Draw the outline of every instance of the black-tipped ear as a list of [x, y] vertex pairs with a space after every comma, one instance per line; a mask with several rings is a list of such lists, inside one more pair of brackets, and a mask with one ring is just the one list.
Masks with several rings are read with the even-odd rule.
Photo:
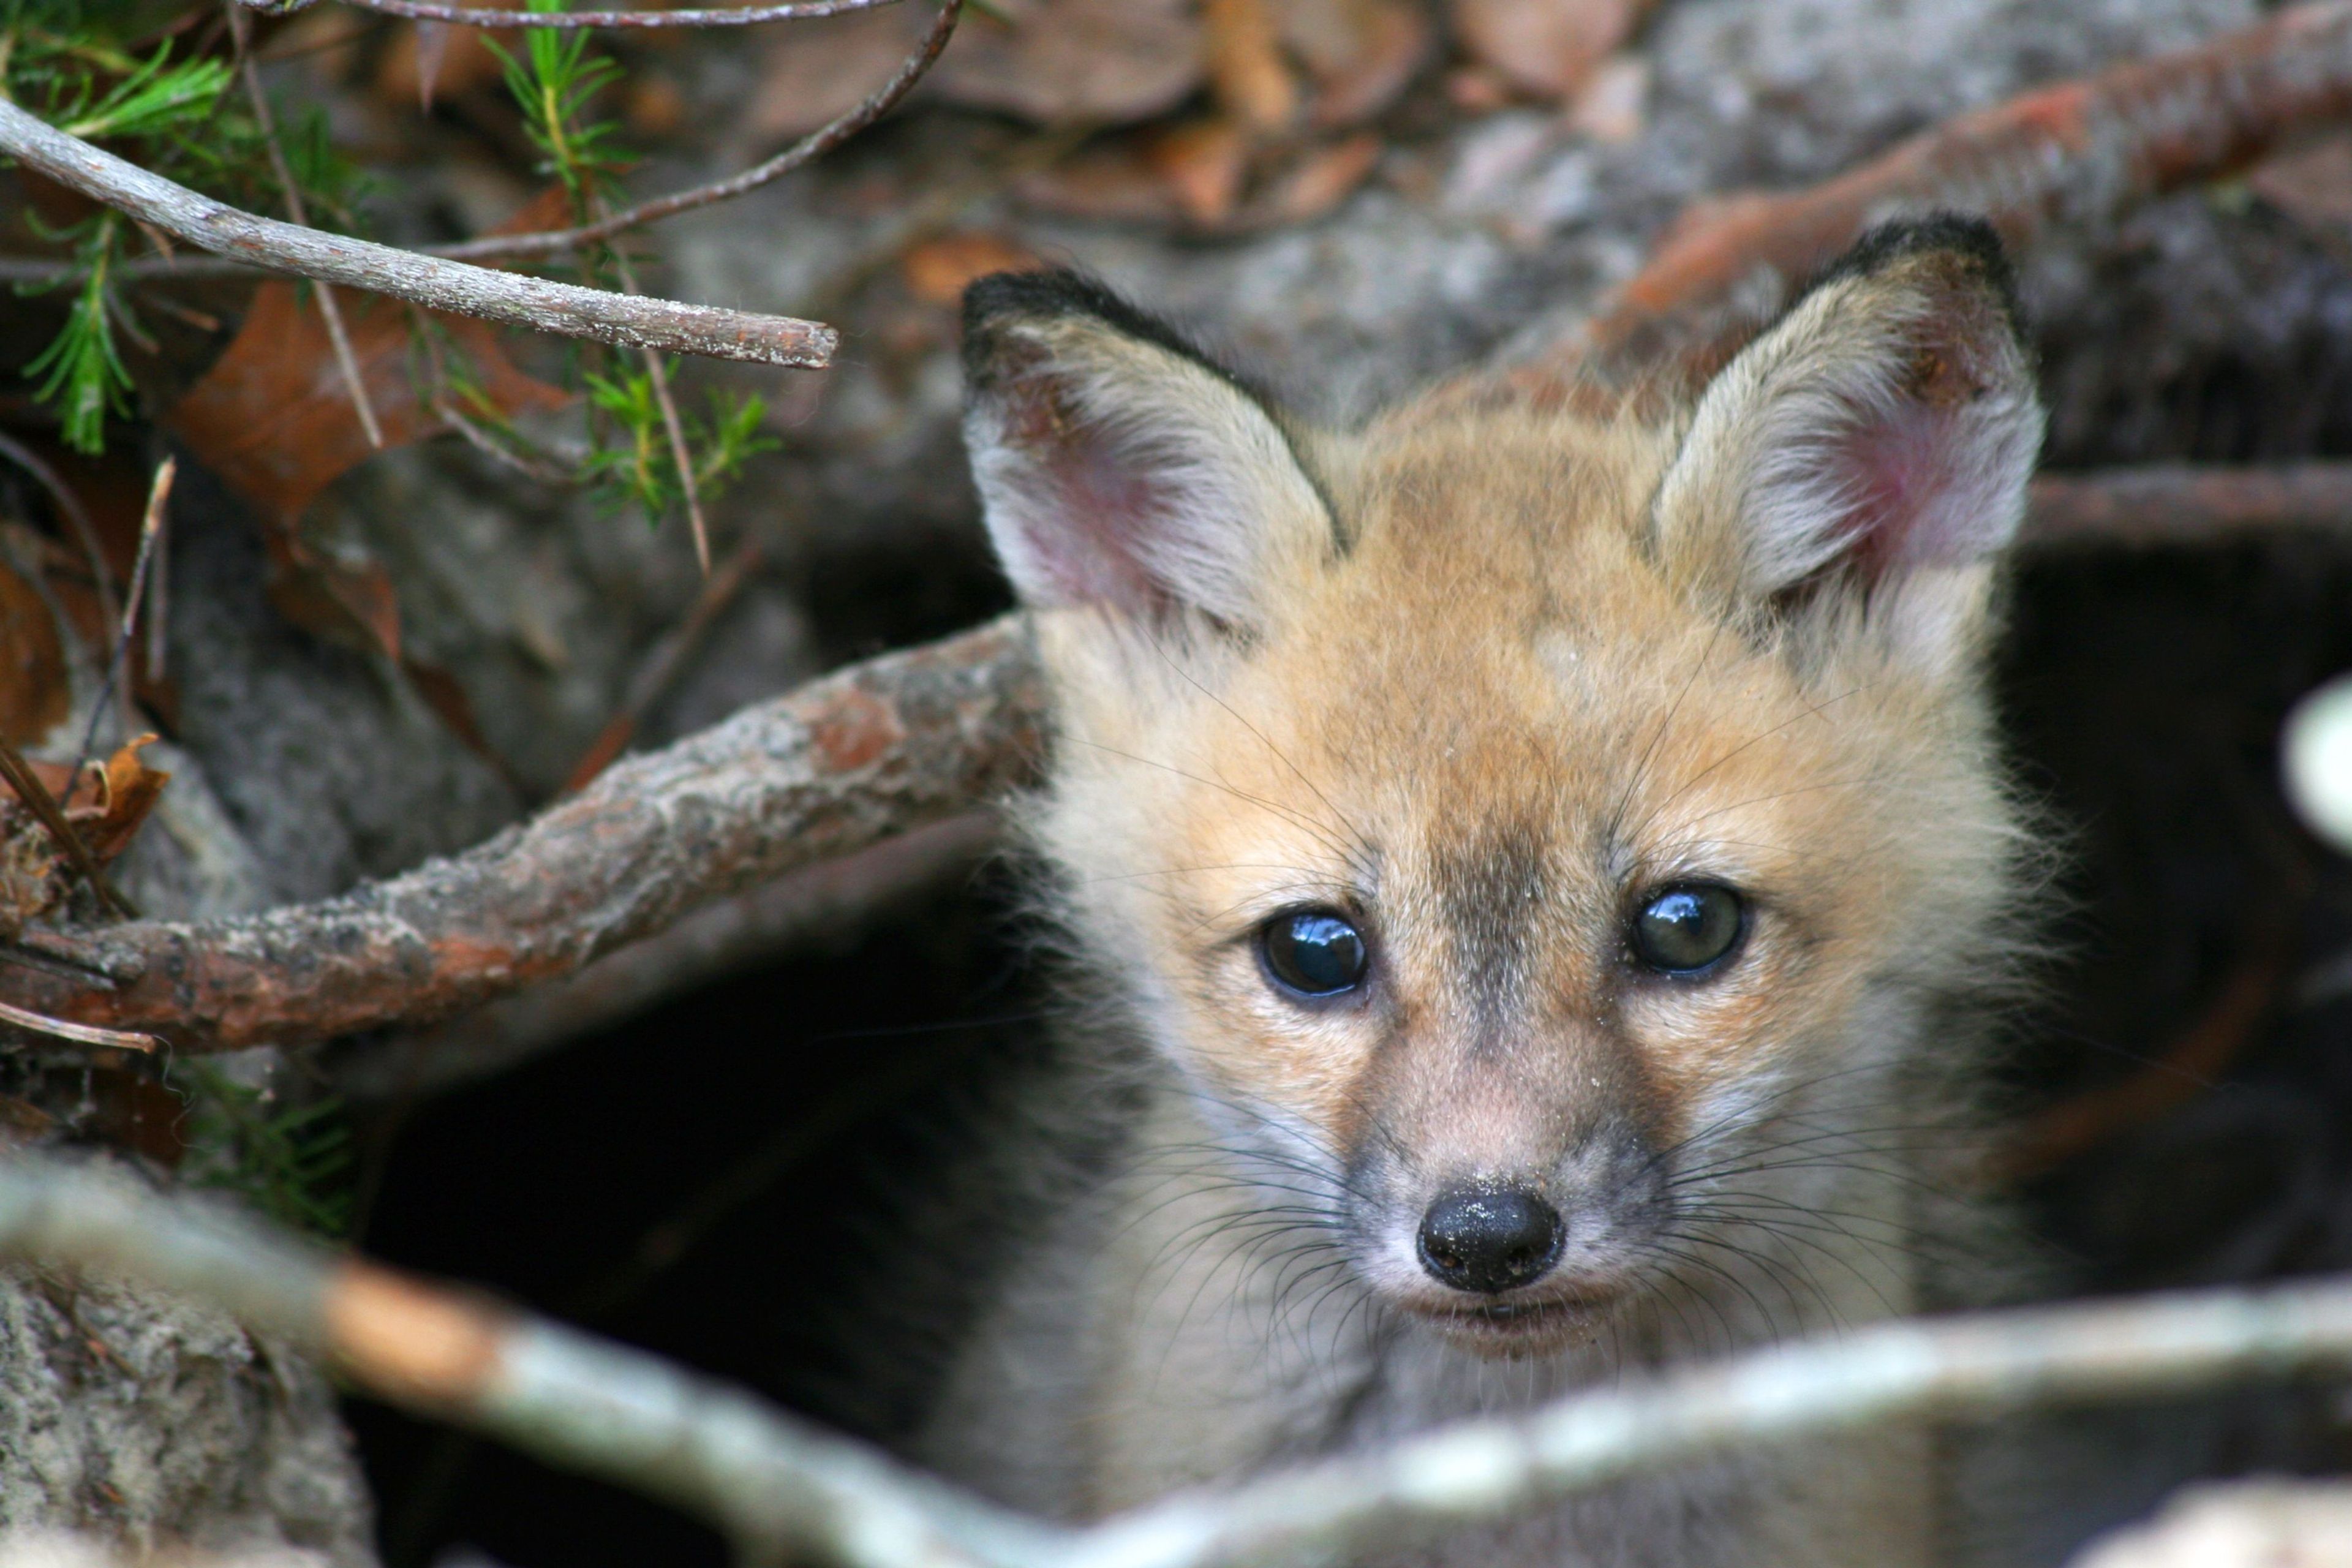
[[1735, 359], [1705, 392], [1656, 503], [1660, 542], [1671, 564], [1747, 595], [1774, 595], [1829, 573], [1874, 591], [1991, 557], [2013, 537], [2044, 424], [2008, 266], [1994, 231], [1979, 220], [1947, 216], [1879, 227], [1826, 272], [1784, 317]]
[[1261, 400], [1169, 327], [1085, 277], [1059, 271], [992, 275], [971, 285], [964, 303], [965, 433], [989, 530], [1000, 558], [1024, 601], [1036, 605], [1092, 605], [1142, 617], [1191, 608], [1233, 626], [1262, 623], [1270, 586], [1325, 557], [1333, 536], [1329, 515], [1281, 426]]

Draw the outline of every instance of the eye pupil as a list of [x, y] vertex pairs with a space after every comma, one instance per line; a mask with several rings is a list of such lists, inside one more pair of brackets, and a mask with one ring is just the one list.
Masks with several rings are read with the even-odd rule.
[[1369, 961], [1361, 932], [1344, 917], [1327, 911], [1298, 911], [1276, 917], [1261, 931], [1261, 949], [1268, 970], [1282, 985], [1307, 995], [1328, 995], [1349, 990], [1360, 983]]
[[1664, 973], [1685, 974], [1704, 970], [1724, 957], [1738, 941], [1744, 921], [1744, 907], [1738, 896], [1727, 888], [1701, 885], [1671, 888], [1653, 897], [1634, 919], [1631, 943], [1634, 956], [1645, 965]]

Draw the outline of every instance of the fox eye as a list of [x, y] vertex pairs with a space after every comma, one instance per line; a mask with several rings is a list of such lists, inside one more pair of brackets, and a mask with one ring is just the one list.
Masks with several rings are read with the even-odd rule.
[[1717, 963], [1737, 945], [1746, 924], [1746, 907], [1738, 893], [1718, 885], [1693, 884], [1668, 888], [1651, 896], [1633, 919], [1629, 942], [1633, 956], [1648, 968], [1670, 975], [1694, 975]]
[[1283, 988], [1308, 996], [1327, 996], [1351, 990], [1361, 982], [1368, 968], [1368, 949], [1360, 930], [1345, 917], [1328, 910], [1307, 910], [1278, 914], [1260, 929], [1258, 945], [1267, 972]]

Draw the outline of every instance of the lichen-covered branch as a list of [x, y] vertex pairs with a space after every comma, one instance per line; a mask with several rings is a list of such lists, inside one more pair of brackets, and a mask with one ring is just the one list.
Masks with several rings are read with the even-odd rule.
[[688, 1373], [653, 1356], [264, 1230], [212, 1204], [162, 1198], [94, 1172], [19, 1159], [0, 1159], [0, 1257], [95, 1270], [163, 1289], [229, 1311], [247, 1324], [321, 1358], [379, 1398], [492, 1435], [551, 1462], [614, 1479], [692, 1511], [728, 1531], [754, 1561], [775, 1561], [787, 1550], [807, 1550], [833, 1562], [879, 1568], [939, 1568], [1044, 1561], [1050, 1532], [921, 1477], [870, 1447], [830, 1434], [744, 1393]]
[[1664, 363], [1704, 375], [1785, 304], [1792, 289], [1850, 247], [1869, 226], [1894, 216], [1947, 209], [1985, 215], [2016, 245], [2052, 221], [2104, 225], [2151, 196], [2238, 170], [2302, 127], [2352, 116], [2352, 4], [2331, 1], [2289, 8], [2255, 26], [2188, 49], [2053, 85], [1948, 121], [1834, 178], [1805, 189], [1707, 201], [1683, 215], [1642, 268], [1568, 339], [1510, 377], [1519, 390], [1543, 393], [1582, 373], [1653, 374]]
[[1192, 1490], [1078, 1531], [1024, 1519], [651, 1355], [266, 1233], [221, 1211], [52, 1163], [0, 1160], [0, 1257], [110, 1272], [199, 1300], [327, 1359], [375, 1396], [495, 1436], [549, 1461], [599, 1475], [691, 1510], [726, 1531], [754, 1561], [804, 1554], [860, 1568], [1227, 1568], [1329, 1559], [1370, 1537], [1391, 1542], [1520, 1511], [1570, 1494], [1727, 1451], [1923, 1419], [1982, 1415], [2051, 1403], [2180, 1393], [2239, 1379], [2352, 1367], [2352, 1281], [2331, 1279], [2256, 1290], [2227, 1289], [1851, 1328], [1833, 1340], [1777, 1347], [1570, 1396], [1522, 1416], [1465, 1422], [1357, 1455], [1309, 1462], [1227, 1489]]
[[382, 293], [438, 310], [564, 335], [635, 347], [805, 368], [828, 363], [838, 335], [824, 323], [612, 292], [472, 265], [262, 217], [213, 200], [58, 130], [14, 104], [0, 99], [0, 153], [65, 185], [197, 247], [264, 268]]
[[37, 952], [111, 979], [111, 985], [75, 984], [48, 970], [12, 967], [0, 973], [0, 996], [53, 1018], [154, 1033], [191, 1051], [317, 1041], [366, 1028], [427, 1024], [527, 986], [572, 973], [600, 955], [662, 930], [709, 900], [981, 804], [1025, 778], [1039, 752], [1044, 700], [1024, 627], [1011, 617], [950, 640], [854, 667], [663, 750], [615, 764], [587, 789], [466, 853], [326, 901], [195, 925], [150, 921], [23, 941]]

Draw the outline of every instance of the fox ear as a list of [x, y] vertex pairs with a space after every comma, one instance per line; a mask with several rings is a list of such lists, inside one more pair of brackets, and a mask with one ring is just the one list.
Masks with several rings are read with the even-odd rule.
[[1993, 230], [1980, 221], [1946, 216], [1879, 227], [1835, 266], [1776, 324], [1734, 359], [1705, 392], [1656, 500], [1657, 538], [1668, 566], [1750, 604], [1781, 602], [1817, 584], [1859, 589], [1874, 610], [1885, 600], [1906, 633], [1948, 639], [1957, 628], [1934, 623], [1982, 602], [1981, 589], [1953, 595], [1952, 572], [1989, 560], [2014, 536], [2043, 426], [2029, 353], [2021, 335], [2009, 269]]
[[965, 434], [990, 534], [1002, 563], [1025, 603], [1040, 606], [1095, 605], [1142, 618], [1194, 609], [1230, 627], [1262, 627], [1270, 580], [1325, 558], [1334, 539], [1330, 515], [1282, 427], [1263, 402], [1168, 328], [1089, 280], [1066, 271], [995, 275], [974, 283], [964, 299]]

